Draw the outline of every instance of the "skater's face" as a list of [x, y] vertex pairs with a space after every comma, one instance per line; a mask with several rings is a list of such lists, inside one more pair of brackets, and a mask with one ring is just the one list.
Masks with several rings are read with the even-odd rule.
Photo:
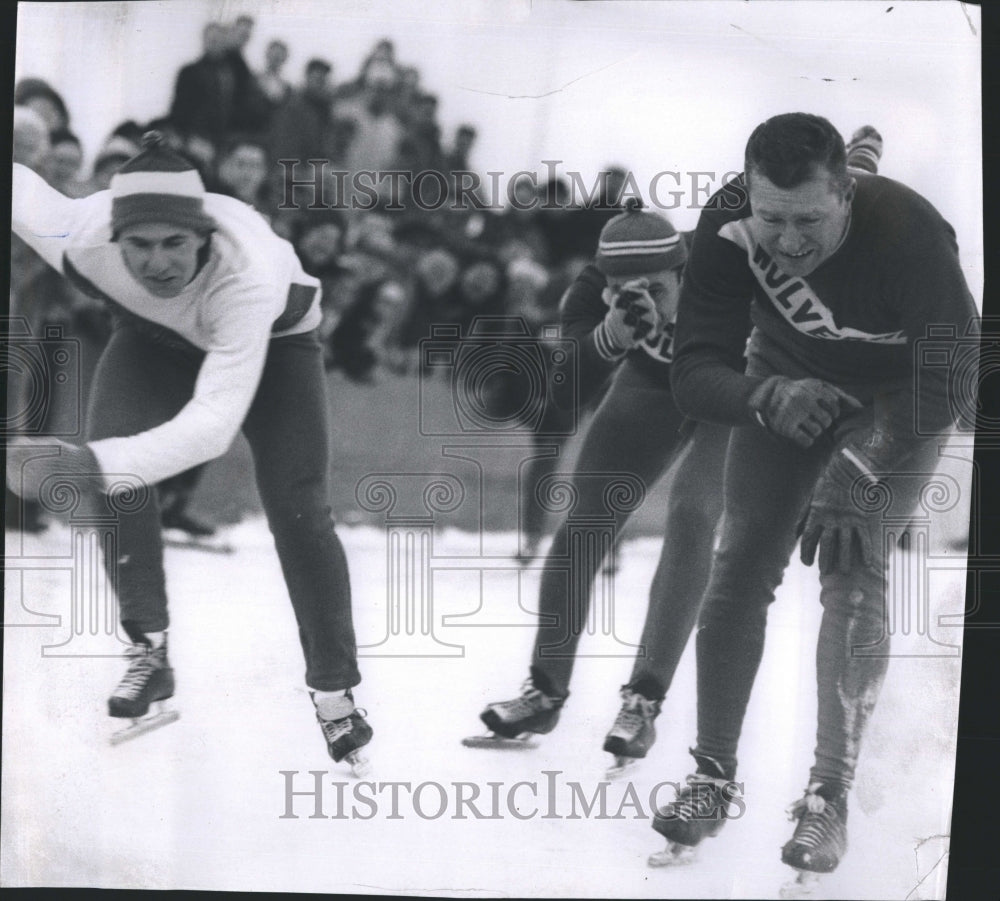
[[839, 187], [828, 172], [818, 169], [810, 179], [793, 188], [779, 188], [756, 170], [748, 174], [749, 195], [752, 211], [751, 228], [756, 240], [786, 274], [794, 276], [807, 276], [832, 255], [838, 248], [848, 226], [856, 182], [852, 177], [846, 188]]
[[654, 301], [663, 322], [672, 322], [676, 317], [677, 305], [680, 293], [680, 269], [669, 269], [622, 276], [606, 276], [607, 282], [604, 299], [610, 306], [624, 287], [642, 281], [646, 281], [646, 289]]
[[178, 296], [194, 277], [198, 269], [198, 256], [208, 237], [193, 230], [168, 224], [147, 223], [131, 226], [122, 230], [118, 239], [125, 264], [131, 274], [150, 293], [163, 299]]

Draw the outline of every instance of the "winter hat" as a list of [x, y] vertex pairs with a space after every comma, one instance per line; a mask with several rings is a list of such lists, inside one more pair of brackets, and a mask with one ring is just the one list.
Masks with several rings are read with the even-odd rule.
[[686, 248], [682, 237], [665, 217], [642, 209], [642, 201], [635, 197], [629, 197], [625, 203], [625, 211], [611, 219], [604, 226], [600, 235], [595, 263], [598, 269], [606, 276], [631, 275], [670, 269], [682, 266], [686, 259]]
[[204, 210], [205, 189], [197, 169], [187, 160], [167, 147], [161, 133], [152, 130], [142, 136], [143, 149], [120, 168], [110, 180], [110, 189], [112, 196], [112, 232], [116, 236], [125, 228], [139, 224], [154, 223], [167, 223], [201, 232], [213, 231], [217, 224]]

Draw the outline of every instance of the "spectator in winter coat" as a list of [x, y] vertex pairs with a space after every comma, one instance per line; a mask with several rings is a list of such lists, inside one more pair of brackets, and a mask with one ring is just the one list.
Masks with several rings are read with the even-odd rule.
[[236, 124], [238, 108], [247, 90], [247, 74], [232, 55], [228, 30], [218, 22], [209, 22], [203, 30], [203, 54], [199, 59], [181, 68], [176, 79], [169, 117], [180, 133], [201, 135], [218, 145]]

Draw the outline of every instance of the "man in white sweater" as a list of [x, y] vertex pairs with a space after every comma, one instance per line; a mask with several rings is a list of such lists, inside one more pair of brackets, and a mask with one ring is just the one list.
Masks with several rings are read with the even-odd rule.
[[[206, 192], [197, 171], [150, 132], [141, 151], [112, 178], [110, 189], [81, 199], [66, 199], [26, 167], [14, 165], [12, 229], [80, 289], [106, 302], [117, 324], [94, 379], [85, 445], [60, 444], [58, 456], [39, 456], [39, 440], [23, 439], [9, 449], [8, 478], [14, 491], [35, 498], [49, 476], [73, 480], [107, 504], [126, 483], [148, 486], [225, 453], [241, 427], [252, 449], [258, 486], [294, 608], [306, 662], [305, 678], [332, 758], [357, 763], [357, 751], [371, 739], [372, 729], [354, 705], [351, 690], [359, 681], [347, 562], [328, 507], [328, 415], [321, 349], [315, 335], [320, 319], [318, 281], [304, 273], [290, 244], [275, 235], [260, 215], [238, 200]], [[117, 558], [104, 561], [110, 577], [116, 580], [122, 626], [133, 643], [129, 670], [109, 699], [110, 716], [136, 719], [146, 715], [152, 703], [172, 696], [175, 682], [167, 657], [168, 616], [156, 491], [140, 492], [146, 502], [113, 505], [119, 521]]]

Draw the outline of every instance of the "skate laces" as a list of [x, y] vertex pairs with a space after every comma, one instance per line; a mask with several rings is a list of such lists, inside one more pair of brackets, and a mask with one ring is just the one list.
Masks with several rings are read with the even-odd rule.
[[713, 815], [717, 808], [721, 807], [723, 815], [729, 802], [736, 793], [734, 784], [731, 780], [713, 777], [706, 774], [696, 773], [686, 776], [686, 786], [680, 790], [677, 798], [670, 807], [674, 815], [680, 820], [706, 819]]
[[529, 682], [524, 684], [522, 696], [498, 705], [511, 719], [518, 719], [535, 713], [541, 710], [551, 709], [554, 705], [551, 699], [539, 689], [535, 688]]
[[799, 820], [793, 839], [796, 844], [812, 848], [819, 848], [841, 825], [841, 816], [836, 804], [816, 793], [823, 783], [811, 783], [806, 789], [804, 796], [791, 804], [786, 811], [790, 820]]
[[368, 712], [361, 708], [355, 707], [351, 714], [336, 720], [327, 720], [320, 718], [317, 713], [317, 719], [320, 725], [325, 738], [328, 743], [332, 743], [343, 736], [352, 732], [354, 726], [353, 719], [354, 713], [366, 718]]
[[141, 693], [153, 672], [161, 667], [157, 652], [145, 645], [134, 645], [126, 651], [126, 656], [132, 658], [128, 669], [115, 690], [114, 696], [131, 700], [137, 698]]
[[624, 688], [621, 692], [623, 704], [613, 724], [612, 731], [624, 734], [634, 734], [638, 732], [659, 713], [659, 703], [649, 699], [638, 693]]
[[821, 787], [821, 783], [812, 783], [806, 788], [804, 796], [791, 804], [786, 810], [789, 820], [795, 820], [807, 813], [819, 814], [824, 812], [827, 802], [823, 796], [816, 794], [816, 790]]

